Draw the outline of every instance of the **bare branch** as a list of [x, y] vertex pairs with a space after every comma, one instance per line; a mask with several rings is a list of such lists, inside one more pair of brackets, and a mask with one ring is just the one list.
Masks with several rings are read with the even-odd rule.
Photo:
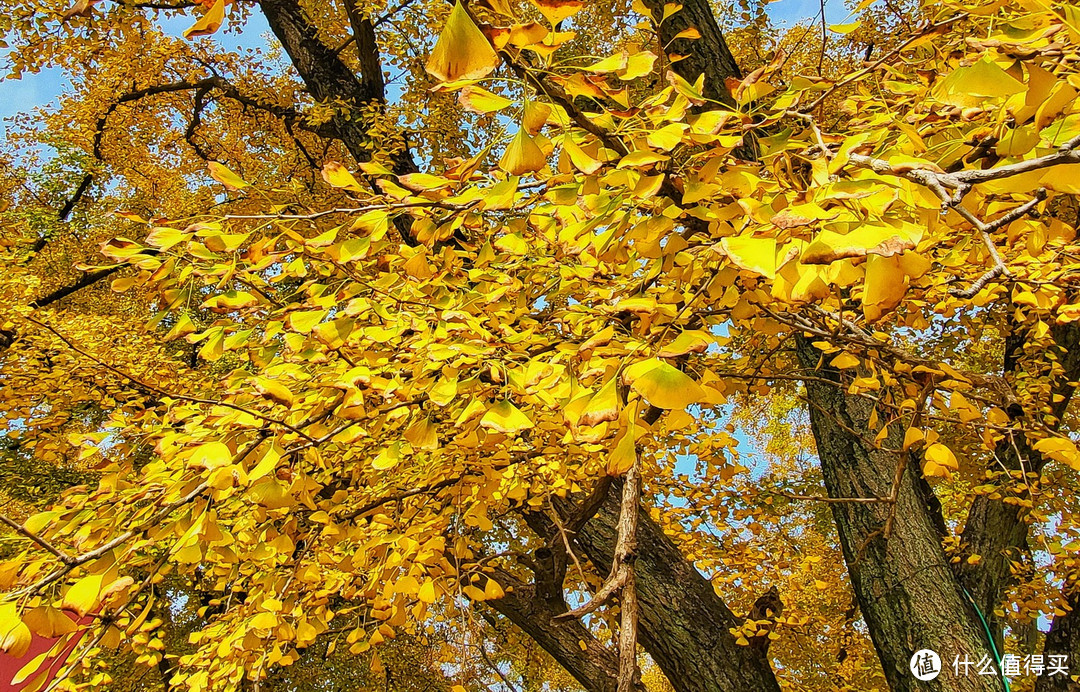
[[71, 564], [73, 560], [71, 556], [53, 546], [47, 541], [36, 534], [28, 530], [24, 526], [4, 515], [0, 513], [0, 523], [5, 524], [18, 533], [29, 539], [57, 557], [66, 564]]

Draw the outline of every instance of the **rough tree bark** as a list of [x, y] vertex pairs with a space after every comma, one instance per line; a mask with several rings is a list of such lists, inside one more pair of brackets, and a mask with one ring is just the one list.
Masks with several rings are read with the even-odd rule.
[[[1073, 583], [1068, 586], [1072, 591], [1067, 603], [1071, 609], [1065, 616], [1055, 617], [1044, 644], [1044, 664], [1048, 661], [1047, 657], [1051, 655], [1065, 656], [1070, 665], [1070, 672], [1075, 672], [1075, 661], [1080, 661], [1080, 608], [1080, 594], [1077, 590], [1077, 584]], [[1035, 692], [1080, 692], [1080, 684], [1072, 680], [1070, 676], [1054, 674], [1037, 677]]]
[[797, 353], [801, 365], [814, 379], [806, 383], [810, 419], [827, 491], [831, 498], [891, 497], [898, 479], [894, 503], [831, 503], [833, 513], [855, 594], [891, 690], [898, 692], [921, 690], [1004, 690], [1001, 678], [980, 675], [954, 676], [947, 670], [932, 681], [920, 682], [909, 672], [910, 657], [921, 648], [933, 649], [946, 661], [966, 654], [978, 661], [983, 655], [993, 658], [989, 640], [951, 567], [943, 549], [944, 526], [916, 455], [899, 451], [905, 435], [901, 425], [893, 425], [880, 448], [873, 445], [870, 421], [875, 405], [868, 399], [846, 394], [839, 370], [823, 365], [822, 355], [806, 337], [798, 336]]
[[373, 24], [345, 0], [348, 15], [352, 26], [362, 74], [356, 75], [334, 51], [318, 38], [316, 27], [305, 14], [298, 0], [260, 0], [259, 4], [273, 32], [284, 48], [295, 68], [314, 98], [321, 101], [340, 100], [353, 111], [334, 117], [332, 121], [338, 137], [357, 161], [369, 161], [374, 149], [381, 147], [392, 151], [393, 171], [399, 175], [416, 172], [418, 169], [403, 141], [398, 143], [374, 142], [369, 132], [370, 120], [358, 115], [366, 108], [383, 109], [387, 100]]
[[[742, 623], [717, 594], [710, 582], [705, 579], [647, 512], [641, 512], [639, 519], [635, 567], [641, 643], [678, 692], [768, 692], [780, 689], [765, 652], [757, 648], [737, 645], [729, 630]], [[595, 514], [577, 533], [576, 540], [594, 566], [612, 565], [620, 510], [617, 482]], [[570, 509], [564, 504], [559, 507], [561, 514], [570, 515]]]
[[[545, 588], [543, 578], [535, 584], [528, 584], [502, 570], [496, 570], [493, 576], [506, 592], [502, 598], [488, 602], [489, 606], [506, 617], [534, 640], [579, 682], [587, 692], [617, 692], [619, 664], [617, 656], [576, 619], [557, 617], [569, 611], [562, 594], [561, 585], [557, 589]], [[644, 692], [644, 688], [638, 684], [634, 689]]]
[[[1011, 563], [1022, 561], [1027, 556], [1028, 512], [1023, 506], [1003, 502], [1001, 498], [993, 499], [988, 495], [980, 495], [973, 501], [961, 538], [961, 559], [957, 568], [960, 579], [991, 623], [992, 630], [998, 643], [1003, 639], [1003, 623], [993, 613], [1001, 604], [1006, 590], [1013, 581]], [[1052, 333], [1058, 352], [1050, 354], [1062, 369], [1052, 384], [1048, 412], [1009, 410], [1014, 420], [1040, 418], [1049, 430], [1057, 430], [1075, 391], [1076, 382], [1080, 379], [1080, 326], [1076, 322], [1053, 326]], [[1040, 473], [1047, 460], [1032, 448], [1025, 436], [1017, 428], [997, 444], [991, 470], [1000, 470], [1002, 466], [1012, 472]], [[1025, 334], [1019, 333], [1007, 338], [1002, 372], [1010, 383], [1019, 375], [1024, 357]], [[967, 556], [978, 555], [981, 559], [974, 564], [967, 562]], [[1019, 494], [1022, 499], [1029, 499], [1026, 489]], [[1003, 484], [1015, 482], [1005, 477]], [[1039, 353], [1038, 358], [1045, 358], [1047, 354]], [[1003, 496], [1013, 495], [1004, 489]]]
[[[644, 5], [651, 11], [653, 20], [659, 25], [659, 43], [664, 46], [669, 57], [683, 57], [671, 65], [673, 71], [692, 84], [701, 74], [705, 75], [704, 95], [710, 100], [730, 105], [734, 102], [726, 86], [726, 79], [730, 77], [741, 79], [741, 72], [714, 17], [709, 3], [701, 0], [691, 0], [682, 3], [682, 9], [664, 20], [665, 0], [643, 0]], [[680, 33], [691, 28], [697, 28], [701, 38], [676, 38]]]

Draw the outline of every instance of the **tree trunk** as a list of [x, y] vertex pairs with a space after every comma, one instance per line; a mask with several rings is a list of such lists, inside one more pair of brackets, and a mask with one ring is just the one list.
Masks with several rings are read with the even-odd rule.
[[[678, 692], [778, 692], [780, 688], [765, 653], [753, 647], [737, 645], [729, 630], [742, 623], [723, 602], [711, 585], [645, 511], [639, 517], [635, 572], [641, 643]], [[578, 533], [576, 540], [592, 563], [604, 569], [613, 562], [619, 516], [619, 484], [615, 484], [600, 508]]]
[[[1063, 656], [1070, 674], [1076, 675], [1080, 672], [1077, 668], [1080, 663], [1080, 594], [1075, 592], [1068, 600], [1068, 604], [1071, 609], [1066, 615], [1055, 618], [1045, 640], [1043, 653], [1044, 657], [1044, 665], [1048, 665], [1050, 656]], [[1036, 679], [1035, 692], [1080, 692], [1080, 685], [1068, 675], [1055, 674], [1050, 676], [1048, 670]]]
[[[659, 38], [668, 56], [687, 56], [671, 65], [672, 70], [692, 85], [700, 75], [705, 74], [704, 97], [733, 107], [734, 102], [726, 85], [726, 79], [730, 77], [741, 79], [741, 71], [730, 50], [706, 0], [685, 0], [681, 10], [664, 19], [666, 0], [643, 0], [643, 4], [651, 11], [653, 20], [659, 25]], [[699, 39], [676, 38], [680, 33], [694, 27], [701, 35]]]
[[[914, 454], [893, 452], [901, 448], [904, 433], [900, 425], [892, 426], [880, 449], [867, 442], [876, 435], [869, 424], [874, 405], [870, 400], [846, 394], [838, 370], [822, 365], [821, 354], [806, 337], [798, 336], [797, 351], [800, 364], [816, 378], [806, 383], [811, 424], [828, 494], [832, 498], [890, 497], [901, 466], [895, 504], [838, 502], [831, 506], [854, 591], [891, 689], [897, 692], [935, 690], [1004, 690], [1000, 677], [951, 674], [950, 665], [954, 657], [994, 658], [989, 641], [958, 580], [954, 577], [942, 545], [944, 527], [931, 490], [921, 474], [919, 460]], [[945, 669], [935, 680], [919, 682], [909, 669], [912, 654], [921, 649], [931, 649], [940, 655]]]
[[366, 108], [373, 107], [381, 111], [385, 105], [385, 88], [373, 24], [353, 10], [348, 11], [353, 29], [360, 62], [365, 72], [358, 76], [327, 46], [318, 38], [316, 27], [308, 18], [297, 0], [259, 0], [259, 4], [273, 32], [282, 45], [313, 97], [320, 101], [341, 100], [350, 111], [334, 117], [332, 122], [338, 137], [357, 161], [363, 162], [371, 159], [373, 150], [380, 149], [390, 152], [395, 173], [399, 175], [418, 171], [404, 142], [375, 142], [369, 133], [370, 122], [359, 114]]
[[[1003, 639], [1003, 622], [992, 612], [1000, 607], [1006, 590], [1013, 581], [1011, 565], [1028, 557], [1028, 510], [1022, 506], [1003, 502], [1001, 498], [993, 499], [987, 494], [974, 498], [961, 538], [961, 559], [957, 568], [961, 581], [990, 621], [995, 638], [1000, 643]], [[1080, 323], [1059, 324], [1051, 329], [1058, 351], [1053, 357], [1061, 367], [1061, 372], [1052, 382], [1047, 415], [1038, 411], [1010, 411], [1014, 419], [1042, 417], [1047, 429], [1057, 430], [1074, 393], [1076, 383], [1080, 376]], [[1011, 472], [1040, 473], [1047, 460], [1032, 448], [1022, 431], [1017, 428], [997, 444], [992, 470], [1000, 469], [1002, 465]], [[1003, 369], [1004, 375], [1010, 382], [1024, 375], [1021, 371], [1026, 334], [1020, 333], [1007, 338]], [[972, 565], [966, 558], [977, 554], [981, 559]], [[1006, 477], [1001, 483], [1006, 485], [1016, 481]], [[1013, 495], [1007, 489], [1002, 488], [1001, 496]], [[1024, 489], [1020, 498], [1030, 499]]]
[[[523, 582], [503, 570], [495, 570], [494, 577], [506, 592], [502, 598], [485, 603], [506, 617], [532, 638], [581, 684], [587, 692], [616, 692], [619, 667], [617, 655], [595, 638], [576, 618], [556, 618], [569, 610], [561, 597], [545, 597], [537, 587]], [[638, 690], [644, 692], [644, 688], [639, 686]]]

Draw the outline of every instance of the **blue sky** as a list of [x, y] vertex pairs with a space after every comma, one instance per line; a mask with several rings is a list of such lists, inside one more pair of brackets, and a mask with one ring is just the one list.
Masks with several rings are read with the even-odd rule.
[[[19, 113], [26, 113], [38, 107], [52, 104], [64, 90], [66, 79], [60, 70], [44, 70], [36, 74], [26, 73], [21, 80], [0, 79], [0, 127], [5, 133], [10, 126], [10, 118]], [[260, 13], [253, 12], [240, 32], [223, 31], [205, 40], [214, 41], [229, 49], [236, 50], [264, 46], [269, 35], [269, 29]], [[792, 24], [800, 20], [816, 16], [820, 10], [819, 0], [778, 0], [769, 5], [769, 14], [777, 23]], [[180, 35], [194, 20], [191, 16], [181, 15], [160, 22], [164, 30]], [[829, 24], [843, 21], [847, 14], [841, 0], [829, 0], [825, 8]]]

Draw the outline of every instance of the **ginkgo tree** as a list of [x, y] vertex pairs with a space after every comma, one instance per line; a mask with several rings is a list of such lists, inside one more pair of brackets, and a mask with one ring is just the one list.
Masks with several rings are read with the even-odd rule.
[[[499, 656], [486, 670], [492, 686], [559, 684], [551, 662], [586, 690], [1072, 689], [1077, 640], [1075, 416], [1068, 406], [1080, 375], [1075, 233], [1080, 175], [1080, 15], [1074, 5], [1033, 0], [879, 9], [867, 3], [806, 53], [807, 26], [775, 41], [802, 51], [749, 55], [757, 31], [731, 32], [754, 69], [743, 74], [707, 1], [584, 4], [575, 0], [374, 5], [220, 0], [196, 5], [183, 36], [170, 35], [150, 17], [186, 13], [187, 4], [82, 2], [48, 13], [20, 5], [6, 21], [16, 70], [61, 64], [73, 74], [84, 106], [45, 118], [78, 164], [73, 195], [48, 222], [13, 178], [3, 295], [3, 395], [10, 436], [47, 461], [66, 454], [101, 475], [29, 517], [3, 517], [13, 548], [0, 566], [3, 650], [25, 655], [34, 635], [58, 640], [15, 676], [40, 690], [102, 687], [115, 680], [110, 651], [159, 668], [169, 689], [258, 689], [318, 650], [365, 656], [376, 673], [391, 639], [443, 647], [450, 685], [482, 688], [460, 652]], [[155, 605], [169, 578], [206, 598], [184, 653], [168, 653]], [[240, 57], [207, 40], [256, 11], [267, 21], [281, 53]], [[933, 681], [918, 682], [908, 664], [919, 649], [934, 649], [946, 663]], [[53, 252], [82, 274], [58, 287], [35, 265]], [[1044, 674], [1009, 675], [1007, 656], [1043, 655]], [[121, 208], [106, 216], [87, 195]]]

